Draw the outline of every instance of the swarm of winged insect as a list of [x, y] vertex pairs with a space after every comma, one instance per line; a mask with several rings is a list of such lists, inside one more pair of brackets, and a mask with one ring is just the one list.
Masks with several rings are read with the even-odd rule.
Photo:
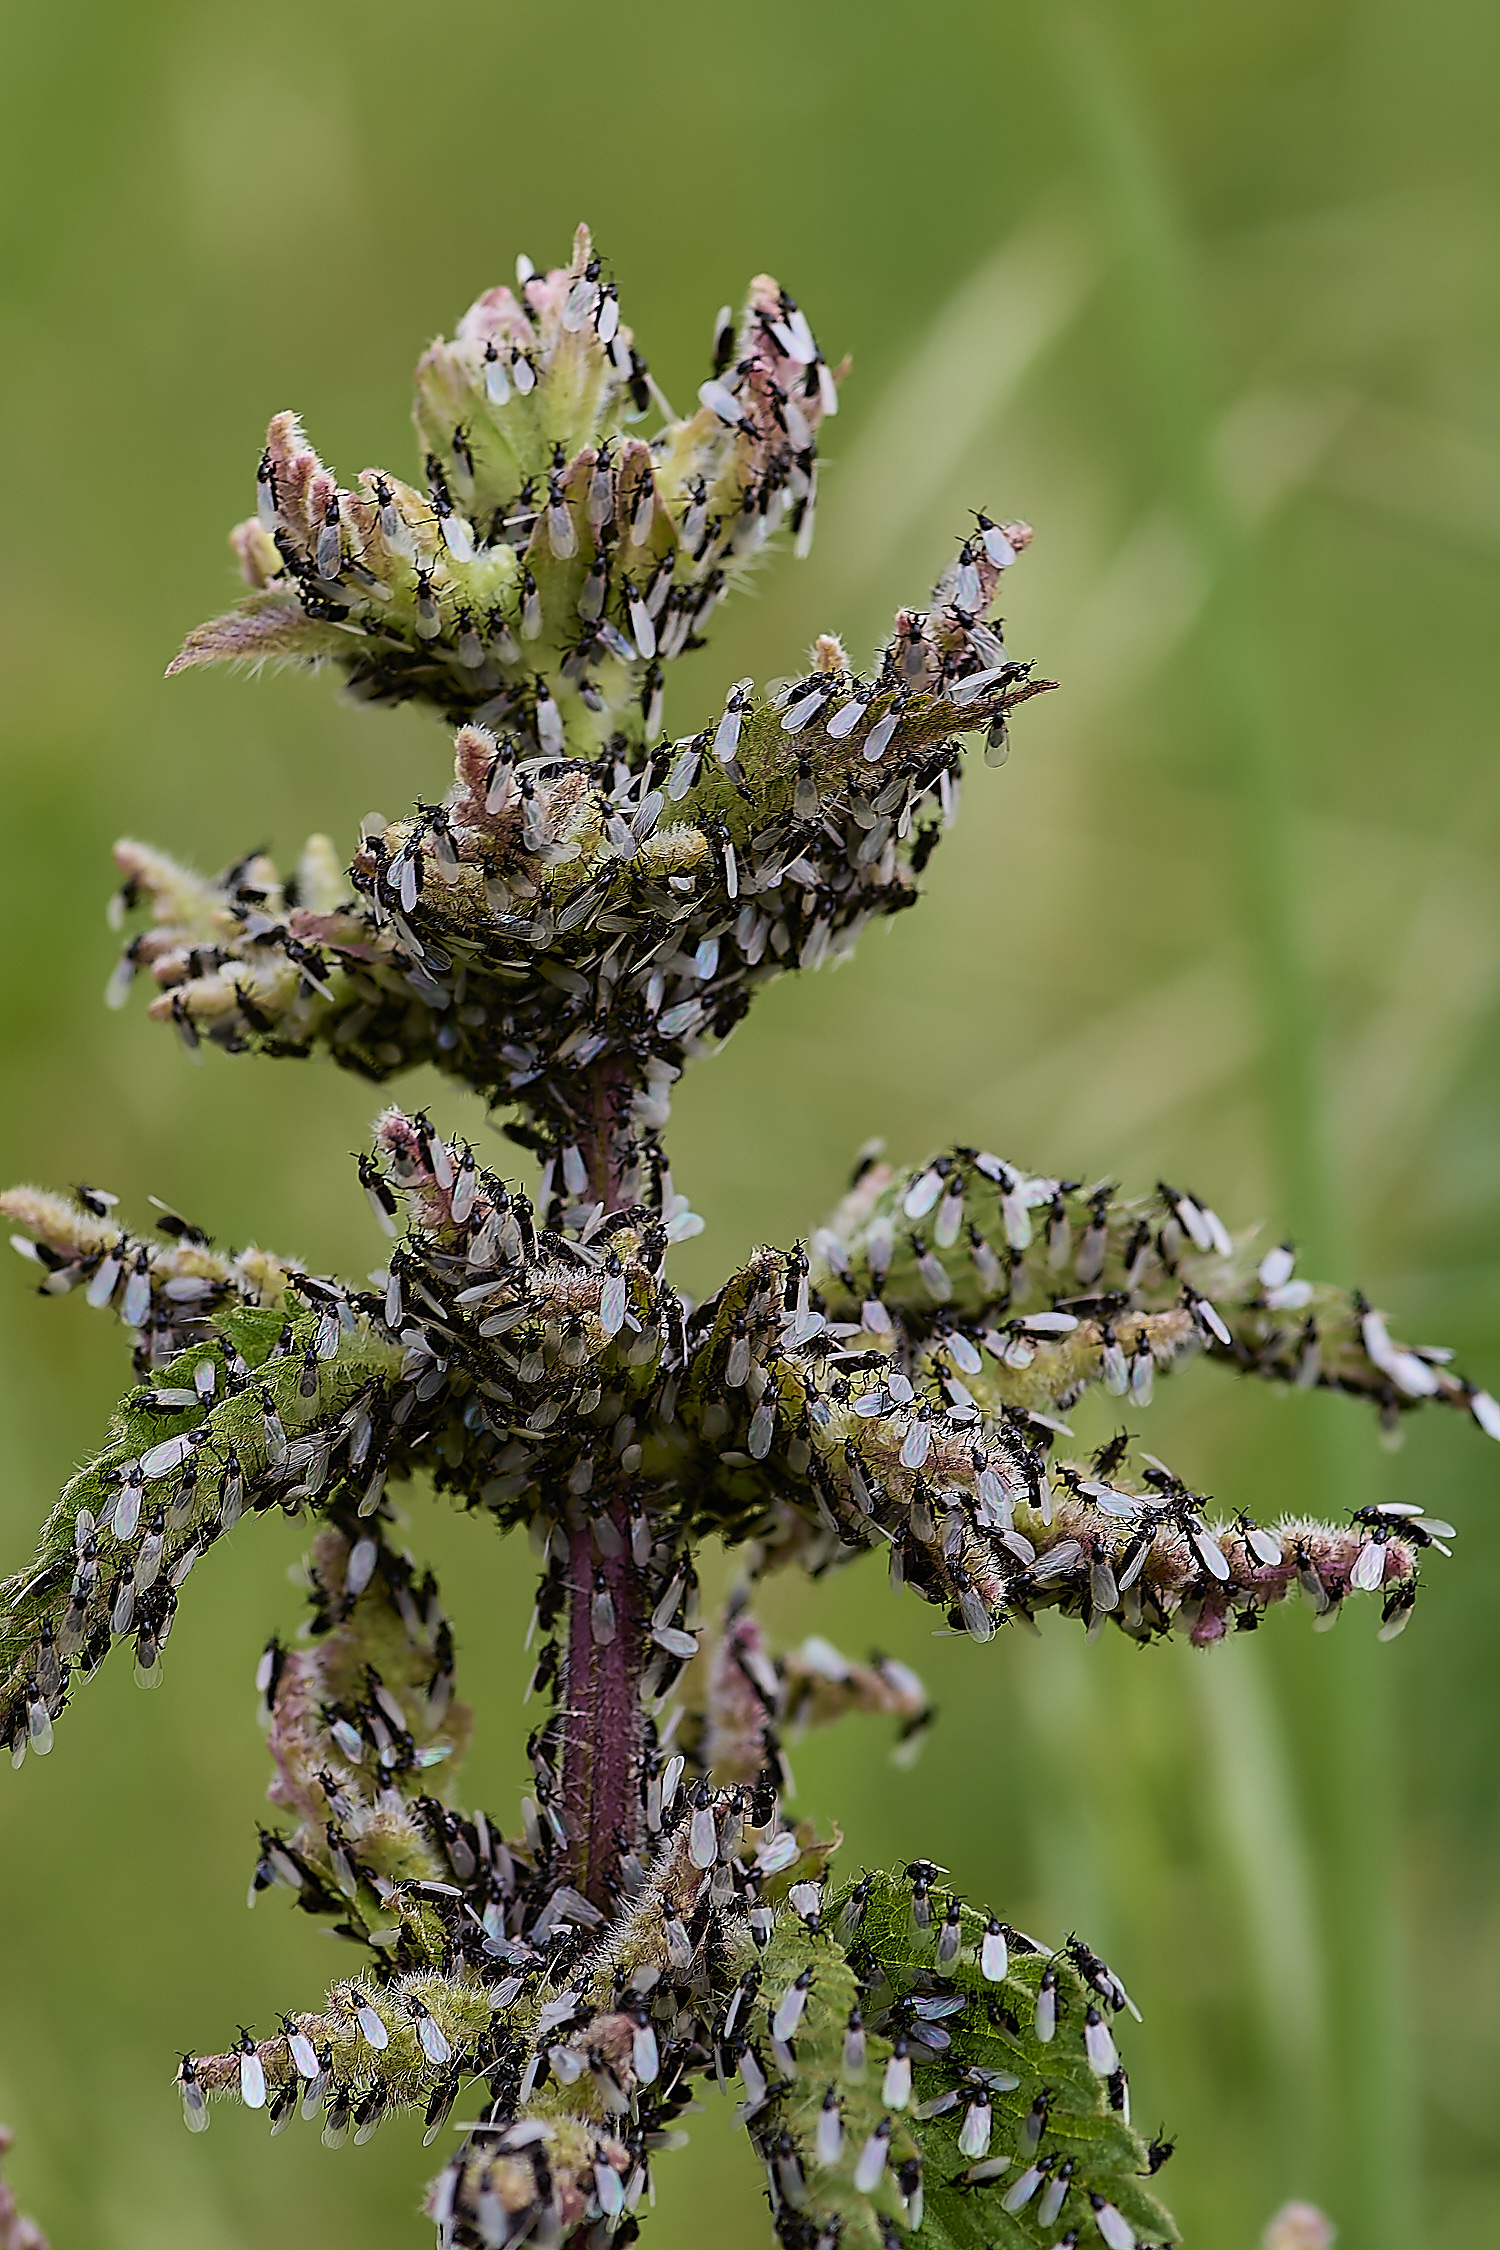
[[[1391, 1637], [1452, 1526], [1374, 1502], [1343, 1522], [1250, 1522], [1123, 1437], [1075, 1458], [1066, 1415], [1090, 1387], [1146, 1408], [1158, 1379], [1201, 1357], [1272, 1381], [1363, 1396], [1387, 1426], [1427, 1401], [1460, 1409], [1500, 1438], [1500, 1408], [1435, 1350], [1398, 1343], [1366, 1299], [1301, 1279], [1290, 1247], [1256, 1251], [1194, 1193], [1054, 1179], [966, 1146], [902, 1172], [864, 1161], [832, 1221], [789, 1249], [763, 1248], [696, 1307], [672, 1285], [670, 1247], [699, 1229], [662, 1145], [676, 1079], [734, 1028], [768, 978], [843, 956], [870, 920], [911, 906], [977, 740], [1003, 764], [1011, 711], [1048, 685], [1008, 651], [993, 602], [1031, 532], [981, 513], [923, 609], [905, 609], [866, 670], [823, 634], [800, 676], [765, 694], [743, 680], [692, 735], [662, 736], [663, 672], [776, 534], [811, 537], [820, 425], [839, 385], [797, 303], [765, 276], [720, 320], [695, 413], [676, 419], [622, 322], [614, 280], [581, 229], [569, 265], [486, 293], [417, 371], [422, 486], [371, 469], [342, 486], [287, 413], [274, 417], [237, 551], [250, 589], [238, 609], [193, 633], [172, 669], [226, 658], [332, 664], [357, 697], [428, 704], [455, 726], [452, 785], [338, 849], [315, 837], [286, 878], [258, 851], [205, 880], [143, 844], [121, 843], [117, 923], [146, 907], [108, 988], [122, 1004], [138, 974], [188, 1045], [333, 1060], [379, 1083], [424, 1060], [481, 1094], [541, 1170], [528, 1188], [426, 1114], [385, 1109], [358, 1174], [389, 1245], [385, 1264], [355, 1284], [254, 1247], [232, 1253], [165, 1206], [138, 1232], [99, 1188], [0, 1197], [45, 1295], [82, 1292], [128, 1331], [136, 1381], [47, 1519], [33, 1565], [0, 1586], [0, 1735], [16, 1766], [48, 1753], [65, 1704], [121, 1641], [154, 1687], [188, 1574], [275, 1510], [309, 1525], [307, 1630], [258, 1662], [278, 1826], [259, 1829], [249, 1891], [282, 1890], [353, 1949], [325, 1997], [178, 2064], [185, 2122], [201, 2132], [218, 2097], [361, 2143], [396, 2109], [419, 2108], [434, 2142], [462, 2097], [466, 2126], [427, 2199], [441, 2246], [629, 2242], [698, 2088], [732, 2081], [788, 2250], [1097, 2242], [1116, 2250], [1177, 2239], [1149, 2183], [1171, 2149], [1136, 2135], [1114, 2022], [1133, 2006], [1115, 1974], [1078, 1938], [1053, 1947], [965, 1898], [930, 1860], [836, 1879], [830, 1845], [786, 1816], [788, 1739], [857, 1710], [885, 1718], [909, 1757], [931, 1715], [920, 1679], [890, 1658], [771, 1647], [751, 1601], [774, 1568], [821, 1572], [867, 1553], [978, 1642], [1051, 1607], [1086, 1628], [1209, 1646], [1295, 1595], [1324, 1630], [1365, 1594]], [[531, 1693], [545, 1699], [518, 1827], [462, 1802], [456, 1773], [472, 1727], [436, 1583], [403, 1544], [393, 1491], [418, 1475], [499, 1530], [525, 1525], [540, 1558]], [[735, 1550], [741, 1575], [722, 1617], [704, 1616], [695, 1557], [709, 1535]]]

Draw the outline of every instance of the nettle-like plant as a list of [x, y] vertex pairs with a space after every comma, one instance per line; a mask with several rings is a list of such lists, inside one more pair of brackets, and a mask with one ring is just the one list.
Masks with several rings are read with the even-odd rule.
[[[1209, 1646], [1296, 1590], [1325, 1626], [1361, 1591], [1398, 1633], [1443, 1523], [1384, 1505], [1337, 1524], [1214, 1519], [1203, 1496], [1124, 1436], [1071, 1460], [1064, 1414], [1090, 1385], [1143, 1408], [1159, 1375], [1201, 1355], [1244, 1374], [1366, 1396], [1387, 1423], [1431, 1399], [1500, 1434], [1500, 1409], [1432, 1352], [1393, 1343], [1381, 1313], [1233, 1237], [1200, 1198], [1164, 1185], [1133, 1199], [959, 1146], [903, 1172], [867, 1160], [831, 1224], [789, 1249], [765, 1248], [695, 1307], [667, 1279], [668, 1249], [700, 1226], [673, 1184], [660, 1139], [680, 1072], [734, 1029], [760, 984], [846, 954], [869, 919], [903, 910], [956, 804], [966, 737], [1003, 762], [1010, 711], [1043, 688], [986, 618], [1029, 530], [980, 516], [923, 610], [903, 610], [868, 675], [823, 635], [804, 674], [758, 695], [746, 679], [696, 735], [661, 738], [662, 673], [779, 528], [811, 535], [819, 425], [837, 384], [794, 300], [761, 277], [736, 322], [722, 316], [699, 412], [675, 420], [620, 322], [616, 290], [581, 230], [569, 265], [487, 293], [417, 370], [425, 490], [372, 470], [342, 488], [288, 413], [271, 422], [253, 517], [233, 534], [251, 592], [191, 638], [172, 669], [225, 658], [329, 663], [367, 700], [425, 702], [457, 726], [453, 787], [397, 824], [367, 823], [349, 868], [317, 837], [288, 878], [257, 852], [204, 881], [150, 848], [121, 844], [121, 916], [148, 906], [113, 988], [152, 974], [152, 1010], [190, 1045], [332, 1059], [378, 1082], [425, 1061], [482, 1095], [543, 1169], [531, 1196], [425, 1114], [384, 1113], [360, 1176], [393, 1249], [367, 1286], [252, 1248], [231, 1254], [171, 1212], [132, 1233], [102, 1191], [4, 1196], [49, 1294], [80, 1288], [131, 1332], [137, 1384], [46, 1522], [35, 1566], [0, 1588], [0, 1732], [16, 1763], [47, 1752], [68, 1694], [125, 1638], [152, 1686], [189, 1572], [271, 1510], [312, 1522], [309, 1622], [296, 1647], [269, 1646], [259, 1666], [282, 1826], [262, 1832], [252, 1888], [278, 1885], [354, 1944], [360, 1964], [315, 2007], [179, 2068], [188, 2126], [221, 2094], [362, 2142], [397, 2108], [423, 2108], [433, 2140], [461, 2094], [479, 2111], [427, 2200], [441, 2245], [631, 2239], [655, 2160], [701, 2080], [735, 2080], [789, 2250], [1176, 2240], [1147, 2183], [1167, 2150], [1136, 2136], [1111, 2021], [1130, 2002], [1116, 1976], [1077, 1938], [1055, 1950], [959, 1894], [929, 1860], [840, 1880], [827, 1842], [783, 1817], [785, 1735], [856, 1709], [894, 1714], [911, 1740], [927, 1718], [921, 1682], [894, 1661], [849, 1662], [821, 1639], [773, 1652], [749, 1603], [771, 1570], [825, 1571], [873, 1548], [903, 1583], [979, 1642], [1050, 1607], [1086, 1628]], [[540, 1557], [534, 1688], [550, 1696], [518, 1837], [448, 1794], [470, 1728], [435, 1582], [400, 1546], [391, 1489], [419, 1471], [491, 1527], [527, 1526]], [[743, 1576], [721, 1619], [701, 1618], [694, 1556], [707, 1538], [735, 1550]]]

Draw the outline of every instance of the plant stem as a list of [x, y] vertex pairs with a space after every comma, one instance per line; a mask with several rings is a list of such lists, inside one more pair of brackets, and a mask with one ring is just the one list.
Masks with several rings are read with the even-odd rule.
[[[649, 1650], [643, 1577], [632, 1558], [629, 1492], [617, 1476], [606, 1481], [597, 1471], [593, 1493], [571, 1505], [568, 1535], [567, 1624], [566, 1656], [561, 1685], [564, 1732], [563, 1805], [570, 1831], [569, 1880], [601, 1911], [612, 1913], [619, 1896], [619, 1859], [642, 1841], [641, 1769], [645, 1729], [639, 1686]], [[615, 1165], [612, 1109], [620, 1091], [616, 1074], [607, 1067], [589, 1074], [584, 1103], [585, 1125], [579, 1141], [592, 1197], [613, 1211], [620, 1202], [620, 1181]], [[595, 1629], [594, 1598], [607, 1594], [613, 1609], [613, 1634], [600, 1641]], [[602, 1553], [592, 1525], [602, 1516], [613, 1526], [612, 1553]], [[601, 1431], [600, 1452], [607, 1459], [608, 1433]]]
[[[639, 1688], [646, 1647], [640, 1579], [630, 1557], [628, 1520], [623, 1496], [615, 1495], [608, 1502], [608, 1515], [621, 1539], [621, 1552], [599, 1562], [591, 1524], [585, 1521], [569, 1533], [568, 1639], [564, 1679], [564, 1807], [570, 1830], [570, 1881], [602, 1911], [612, 1911], [618, 1893], [617, 1872], [620, 1856], [638, 1844], [642, 1817], [640, 1775], [644, 1728]], [[615, 1636], [601, 1647], [593, 1631], [592, 1610], [596, 1590], [609, 1592], [615, 1614]]]

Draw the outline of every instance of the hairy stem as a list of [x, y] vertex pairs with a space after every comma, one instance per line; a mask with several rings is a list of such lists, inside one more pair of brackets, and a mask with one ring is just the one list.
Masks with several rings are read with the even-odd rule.
[[[575, 1887], [602, 1910], [611, 1910], [618, 1891], [617, 1870], [621, 1854], [638, 1846], [641, 1821], [640, 1761], [644, 1720], [639, 1689], [646, 1645], [639, 1578], [630, 1556], [628, 1523], [623, 1498], [615, 1496], [607, 1511], [621, 1538], [621, 1552], [600, 1562], [588, 1522], [569, 1532], [568, 1642], [565, 1677], [565, 1809], [570, 1831], [570, 1877]], [[614, 1635], [601, 1647], [593, 1631], [592, 1607], [599, 1591], [607, 1591], [614, 1608]]]
[[[596, 1475], [594, 1492], [575, 1506], [568, 1534], [567, 1644], [562, 1686], [564, 1729], [564, 1804], [570, 1832], [569, 1871], [574, 1887], [603, 1911], [612, 1911], [618, 1895], [619, 1858], [642, 1842], [641, 1762], [645, 1732], [639, 1685], [649, 1649], [641, 1575], [632, 1558], [628, 1495], [619, 1481], [608, 1483]], [[591, 1074], [581, 1105], [587, 1122], [578, 1144], [588, 1172], [590, 1194], [612, 1212], [621, 1202], [610, 1114], [617, 1095], [617, 1078], [608, 1068]], [[612, 1553], [602, 1553], [592, 1522], [602, 1514], [613, 1527]], [[601, 1640], [596, 1624], [596, 1601], [607, 1594], [613, 1622]]]

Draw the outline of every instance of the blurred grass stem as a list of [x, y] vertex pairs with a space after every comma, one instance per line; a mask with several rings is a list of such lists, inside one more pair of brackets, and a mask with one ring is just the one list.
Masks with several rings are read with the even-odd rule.
[[[1125, 300], [1142, 419], [1164, 493], [1197, 550], [1210, 589], [1200, 629], [1230, 785], [1238, 790], [1246, 919], [1257, 973], [1269, 1096], [1269, 1125], [1281, 1202], [1305, 1254], [1331, 1272], [1343, 1264], [1344, 1230], [1328, 1155], [1318, 1001], [1301, 904], [1294, 793], [1286, 734], [1270, 691], [1270, 665], [1256, 617], [1255, 558], [1246, 528], [1223, 485], [1212, 448], [1213, 415], [1189, 249], [1132, 91], [1099, 19], [1084, 6], [1069, 6], [1053, 17], [1062, 82], [1080, 124]], [[1399, 1970], [1387, 1716], [1390, 1665], [1371, 1636], [1348, 1633], [1331, 1655], [1329, 1766], [1316, 1779], [1331, 1831], [1325, 1944], [1337, 2039], [1333, 2069], [1306, 2067], [1303, 2115], [1331, 2119], [1333, 2203], [1349, 2241], [1364, 2250], [1394, 2250], [1409, 2243], [1413, 2192], [1410, 2141], [1398, 2075], [1407, 2015]], [[1323, 1458], [1322, 1507], [1368, 1499], [1366, 1475], [1356, 1479], [1342, 1428], [1333, 1430]], [[1265, 1895], [1275, 1846], [1259, 1821], [1240, 1830], [1240, 1850], [1265, 1855], [1265, 1867], [1245, 1869], [1251, 1896]], [[1286, 1752], [1265, 1740], [1261, 1771]]]

